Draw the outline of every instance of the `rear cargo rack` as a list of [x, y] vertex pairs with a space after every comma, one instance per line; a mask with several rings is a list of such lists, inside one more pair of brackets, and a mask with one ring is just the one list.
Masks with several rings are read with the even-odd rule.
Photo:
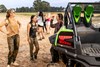
[[[91, 46], [86, 46], [88, 47], [84, 46], [86, 47], [82, 47], [82, 51], [83, 55], [93, 56], [98, 57], [100, 57], [100, 45], [99, 47], [95, 45], [99, 45], [97, 44], [91, 44]], [[87, 45], [85, 44], [84, 44], [82, 45]]]

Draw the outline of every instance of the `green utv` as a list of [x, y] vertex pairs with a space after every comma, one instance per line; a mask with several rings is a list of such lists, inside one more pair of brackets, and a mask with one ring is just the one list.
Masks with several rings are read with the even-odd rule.
[[[64, 20], [64, 26], [62, 26], [62, 27], [57, 34], [55, 40], [54, 47], [55, 45], [54, 49], [57, 51], [58, 51], [60, 57], [64, 63], [65, 65], [66, 63], [66, 67], [100, 67], [100, 26], [97, 27], [93, 25], [94, 21], [92, 21], [93, 14], [96, 13], [98, 13], [94, 10], [94, 6], [96, 5], [100, 5], [100, 1], [99, 3], [74, 3], [70, 2], [72, 3], [68, 3], [68, 5], [65, 11]], [[97, 23], [100, 23], [100, 20], [97, 20], [99, 21], [95, 21], [98, 22], [95, 24], [100, 25], [98, 24]], [[100, 10], [98, 10], [99, 15], [100, 14]], [[83, 14], [83, 17], [80, 15]], [[95, 17], [95, 19], [97, 18], [99, 17]], [[98, 18], [100, 19], [100, 17]]]

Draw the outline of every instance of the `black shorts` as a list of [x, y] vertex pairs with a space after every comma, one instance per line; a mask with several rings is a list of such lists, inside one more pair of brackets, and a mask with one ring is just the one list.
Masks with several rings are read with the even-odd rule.
[[38, 27], [42, 27], [44, 26], [38, 25]]

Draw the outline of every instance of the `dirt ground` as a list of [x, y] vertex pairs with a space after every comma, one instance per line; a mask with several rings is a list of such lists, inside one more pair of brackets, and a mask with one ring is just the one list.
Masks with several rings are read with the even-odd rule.
[[[27, 23], [29, 22], [30, 18], [30, 16], [17, 15], [16, 18], [21, 22], [22, 26], [20, 30], [20, 45], [19, 52], [17, 58], [17, 62], [21, 65], [17, 67], [47, 67], [47, 63], [48, 65], [51, 60], [50, 50], [51, 44], [49, 42], [48, 37], [53, 34], [53, 29], [51, 29], [51, 34], [47, 35], [48, 34], [44, 33], [45, 35], [45, 39], [41, 41], [38, 41], [39, 43], [40, 48], [38, 56], [38, 58], [35, 62], [31, 62], [30, 60], [29, 53], [29, 45], [28, 45], [26, 33], [27, 32], [26, 28], [27, 30]], [[8, 62], [7, 58], [8, 52], [8, 48], [7, 39], [5, 38], [7, 38], [6, 34], [4, 34], [0, 32], [0, 67], [6, 67], [7, 65], [7, 60]], [[52, 67], [65, 67], [65, 66], [62, 62], [58, 62], [60, 63]], [[0, 14], [0, 22], [4, 20], [5, 18], [5, 14]], [[3, 28], [4, 30], [6, 29], [4, 28]], [[14, 67], [13, 65], [12, 67]]]

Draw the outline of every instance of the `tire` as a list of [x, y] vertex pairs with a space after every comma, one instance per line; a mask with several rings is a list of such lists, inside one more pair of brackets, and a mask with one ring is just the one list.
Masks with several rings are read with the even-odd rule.
[[62, 54], [61, 57], [63, 63], [66, 64], [67, 64], [68, 60], [69, 59], [67, 59], [65, 54]]
[[73, 61], [71, 61], [71, 65], [70, 66], [66, 65], [66, 67], [86, 67], [80, 63]]
[[50, 51], [51, 53], [52, 58], [52, 62], [56, 63], [57, 62], [59, 61], [59, 56], [58, 51], [55, 50], [54, 47], [51, 47]]
[[60, 64], [56, 63], [51, 63], [47, 64], [47, 67], [61, 67]]
[[74, 66], [75, 67], [86, 67], [84, 66], [83, 65], [79, 63], [75, 63]]
[[69, 66], [67, 62], [66, 67], [75, 67], [73, 66], [77, 63], [75, 61], [71, 60], [71, 62]]

